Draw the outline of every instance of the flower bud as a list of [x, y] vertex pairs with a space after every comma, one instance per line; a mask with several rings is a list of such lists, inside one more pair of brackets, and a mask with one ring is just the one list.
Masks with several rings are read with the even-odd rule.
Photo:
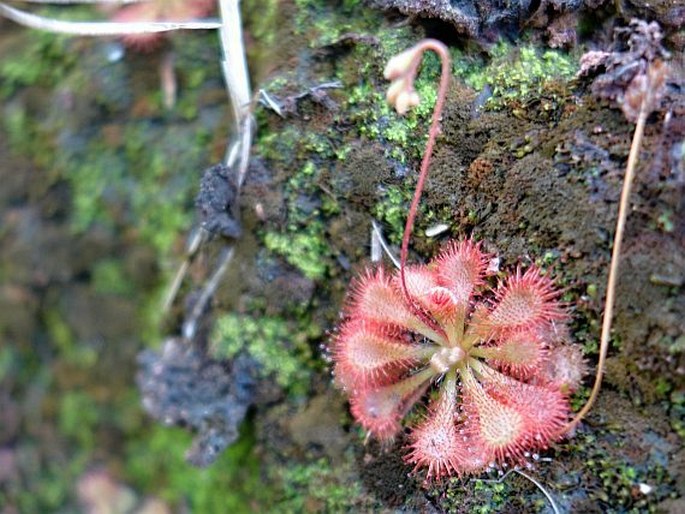
[[417, 106], [420, 102], [420, 98], [414, 89], [402, 91], [398, 96], [396, 101], [394, 105], [396, 110], [398, 114], [403, 115], [411, 108]]
[[388, 62], [384, 70], [384, 77], [388, 80], [394, 80], [408, 73], [413, 60], [414, 60], [420, 50], [415, 46], [392, 57]]
[[406, 88], [406, 84], [405, 79], [399, 79], [392, 82], [388, 88], [386, 95], [387, 102], [394, 106], [396, 103], [399, 96]]

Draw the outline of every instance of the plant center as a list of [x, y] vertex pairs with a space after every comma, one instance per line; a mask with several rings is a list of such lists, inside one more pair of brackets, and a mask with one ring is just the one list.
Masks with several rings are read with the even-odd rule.
[[455, 365], [464, 360], [466, 354], [460, 347], [443, 347], [434, 353], [430, 360], [430, 365], [432, 369], [436, 371], [436, 373], [441, 374], [445, 373]]

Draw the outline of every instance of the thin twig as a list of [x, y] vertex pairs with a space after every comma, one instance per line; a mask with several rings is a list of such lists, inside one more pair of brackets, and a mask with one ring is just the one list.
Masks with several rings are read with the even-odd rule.
[[376, 221], [372, 219], [372, 244], [374, 240], [378, 242], [379, 245], [382, 250], [388, 257], [396, 268], [400, 269], [400, 262], [397, 258], [391, 251], [387, 244], [383, 235], [380, 227]]
[[223, 54], [222, 67], [233, 114], [234, 122], [234, 133], [231, 138], [236, 138], [229, 147], [225, 162], [230, 168], [237, 164], [237, 178], [236, 183], [239, 190], [243, 182], [247, 171], [253, 128], [252, 118], [249, 109], [251, 98], [251, 93], [243, 40], [239, 4], [239, 0], [219, 0], [222, 23], [219, 29], [220, 38]]
[[477, 480], [488, 483], [502, 483], [513, 473], [517, 473], [530, 481], [540, 489], [550, 503], [554, 513], [557, 514], [561, 514], [551, 494], [544, 488], [542, 484], [531, 476], [516, 468], [512, 468], [507, 471], [500, 477], [496, 479], [482, 479], [484, 478], [470, 479], [469, 481]]
[[[273, 96], [263, 89], [259, 89], [258, 94], [259, 102], [266, 107], [274, 111], [278, 116], [285, 118], [283, 103], [278, 98]], [[320, 91], [327, 89], [335, 89], [342, 88], [343, 84], [339, 81], [333, 81], [320, 84], [309, 89], [297, 95], [287, 97], [287, 101], [294, 103], [309, 96], [315, 95]]]
[[[239, 6], [239, 0], [219, 0], [221, 23], [219, 30], [220, 41], [222, 48], [222, 69], [232, 111], [233, 125], [225, 159], [226, 166], [233, 170], [237, 170], [236, 182], [238, 194], [248, 168], [253, 126], [251, 114], [249, 108], [251, 93], [244, 47]], [[164, 301], [163, 307], [165, 311], [169, 309], [187, 272], [193, 256], [189, 252], [177, 272]], [[196, 308], [184, 325], [183, 336], [194, 335], [196, 322], [202, 312]], [[221, 257], [217, 268], [224, 273], [230, 261]], [[225, 250], [233, 256], [233, 242], [227, 242]], [[203, 292], [204, 304], [210, 299], [204, 294], [209, 291], [206, 286]], [[200, 243], [205, 242], [206, 236]]]
[[101, 4], [105, 5], [116, 4], [120, 5], [146, 2], [152, 0], [14, 0], [26, 3], [39, 4], [69, 5], [80, 5]]
[[198, 322], [202, 315], [210, 299], [214, 294], [221, 280], [226, 272], [235, 252], [233, 245], [225, 247], [222, 251], [219, 258], [218, 265], [213, 274], [206, 283], [191, 312], [183, 324], [182, 334], [185, 339], [189, 341], [193, 339], [197, 330]]
[[189, 268], [191, 263], [200, 247], [207, 239], [208, 235], [207, 231], [200, 227], [192, 233], [186, 249], [186, 256], [183, 262], [177, 271], [173, 280], [164, 298], [162, 306], [162, 312], [167, 312], [170, 308], [176, 296], [182, 282]]
[[552, 496], [542, 485], [542, 484], [531, 476], [517, 469], [513, 469], [512, 471], [522, 476], [530, 481], [537, 486], [539, 490], [543, 493], [551, 505], [552, 509], [555, 514], [561, 514]]
[[259, 97], [259, 103], [275, 112], [280, 118], [285, 118], [280, 103], [270, 95], [267, 91], [263, 89], [259, 89], [258, 93]]
[[14, 8], [0, 1], [0, 14], [26, 27], [58, 33], [85, 36], [109, 36], [135, 34], [157, 33], [181, 30], [218, 29], [222, 24], [217, 20], [206, 20], [182, 22], [75, 22], [59, 20], [40, 16]]

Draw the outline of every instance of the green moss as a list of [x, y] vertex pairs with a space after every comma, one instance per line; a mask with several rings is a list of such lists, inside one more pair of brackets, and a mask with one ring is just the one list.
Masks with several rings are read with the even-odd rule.
[[[50, 162], [50, 169], [62, 175], [71, 184], [73, 203], [72, 224], [76, 232], [83, 232], [96, 223], [112, 229], [122, 225], [135, 226], [140, 237], [164, 254], [189, 225], [193, 215], [192, 204], [197, 178], [197, 171], [203, 167], [206, 158], [195, 134], [184, 127], [171, 125], [162, 130], [144, 123], [129, 122], [125, 127], [122, 149], [105, 144], [105, 137], [98, 133], [84, 145], [58, 151], [47, 142], [44, 148], [32, 151], [38, 164]], [[14, 150], [28, 152], [32, 140], [51, 140], [49, 135], [22, 109], [9, 107], [3, 120]]]
[[387, 227], [386, 237], [395, 244], [398, 244], [401, 240], [412, 195], [412, 191], [400, 186], [390, 186], [384, 191], [382, 199], [374, 208], [374, 217], [385, 224]]
[[[325, 134], [313, 133], [308, 133], [304, 135], [300, 144], [301, 151], [305, 152], [308, 154], [314, 154], [325, 159], [330, 159], [334, 157], [334, 148], [332, 147], [330, 139]], [[301, 173], [307, 176], [313, 176], [315, 172], [315, 165], [312, 161], [308, 161], [302, 169]]]
[[8, 376], [13, 367], [16, 365], [16, 358], [14, 350], [10, 346], [6, 346], [0, 349], [0, 382], [7, 376]]
[[[22, 494], [17, 499], [19, 505], [23, 507], [22, 512], [33, 512], [58, 511], [60, 507], [68, 503], [74, 492], [74, 485], [92, 463], [93, 453], [97, 450], [101, 434], [105, 426], [111, 421], [106, 414], [104, 406], [97, 401], [91, 392], [80, 390], [68, 390], [53, 399], [57, 402], [56, 423], [60, 436], [65, 438], [70, 449], [68, 461], [49, 459], [32, 479], [37, 481], [30, 494]], [[27, 446], [25, 450], [31, 451]]]
[[391, 29], [380, 27], [373, 32], [379, 42], [378, 46], [359, 44], [354, 47], [349, 58], [350, 69], [343, 65], [338, 72], [338, 78], [345, 86], [347, 93], [344, 98], [343, 110], [347, 121], [352, 123], [357, 136], [387, 144], [385, 151], [387, 157], [401, 163], [407, 163], [411, 160], [418, 160], [422, 155], [426, 140], [428, 127], [437, 95], [437, 88], [440, 75], [440, 61], [434, 54], [428, 53], [424, 56], [419, 74], [415, 81], [414, 86], [420, 97], [421, 101], [419, 105], [403, 116], [398, 115], [387, 102], [385, 95], [389, 83], [382, 78], [382, 68], [390, 58], [416, 42], [416, 37], [409, 27], [395, 27]]
[[377, 20], [377, 16], [367, 16], [363, 14], [369, 10], [364, 8], [359, 0], [346, 0], [334, 3], [317, 0], [294, 0], [297, 7], [294, 26], [297, 35], [306, 35], [311, 47], [315, 48], [331, 44], [339, 40], [342, 34], [358, 32], [364, 33], [369, 30]]
[[423, 68], [421, 73], [416, 81], [415, 86], [421, 97], [421, 102], [417, 108], [410, 111], [404, 116], [398, 115], [386, 101], [385, 92], [363, 82], [351, 88], [346, 107], [348, 115], [355, 124], [358, 136], [388, 144], [386, 148], [386, 156], [401, 163], [406, 163], [410, 159], [418, 160], [423, 155], [428, 126], [436, 98], [436, 80], [440, 76], [431, 74], [432, 66]]
[[[11, 93], [16, 88], [35, 83], [43, 87], [54, 87], [59, 83], [64, 92], [76, 95], [92, 82], [96, 86], [88, 89], [90, 95], [76, 100], [72, 118], [36, 115], [44, 106], [37, 104], [28, 109], [22, 101], [8, 102], [3, 111], [2, 122], [8, 133], [13, 151], [27, 154], [38, 164], [48, 168], [50, 180], [65, 178], [71, 186], [74, 209], [72, 216], [74, 230], [82, 233], [95, 223], [113, 229], [123, 226], [135, 227], [137, 235], [164, 254], [191, 223], [193, 198], [199, 173], [209, 162], [208, 148], [218, 117], [212, 117], [208, 126], [193, 126], [185, 122], [198, 117], [200, 106], [208, 104], [201, 95], [215, 87], [223, 89], [216, 60], [218, 45], [216, 39], [205, 36], [180, 34], [173, 38], [176, 49], [180, 93], [176, 107], [167, 113], [162, 111], [158, 88], [153, 86], [148, 96], [158, 96], [156, 101], [138, 98], [138, 104], [152, 110], [155, 116], [166, 115], [169, 119], [162, 125], [156, 118], [140, 119], [128, 112], [123, 120], [117, 116], [130, 106], [131, 79], [127, 74], [130, 64], [116, 63], [104, 67], [100, 47], [85, 47], [81, 61], [76, 65], [76, 53], [69, 51], [73, 41], [37, 31], [17, 54], [17, 60], [4, 60], [0, 65], [0, 86]], [[103, 116], [96, 117], [89, 107], [100, 109]]]
[[36, 142], [40, 137], [36, 128], [23, 106], [15, 104], [10, 104], [4, 110], [4, 114], [1, 118], [2, 125], [7, 134], [8, 139], [12, 152], [19, 154], [31, 155], [36, 163], [40, 163], [43, 159], [45, 152], [40, 148], [36, 148]]
[[0, 98], [7, 98], [22, 87], [38, 85], [51, 87], [59, 83], [74, 66], [78, 58], [78, 53], [69, 50], [73, 39], [64, 36], [42, 31], [33, 31], [27, 45], [20, 47], [16, 53], [7, 52], [0, 63]]
[[507, 484], [503, 481], [496, 481], [474, 480], [474, 491], [480, 496], [488, 499], [489, 500], [475, 510], [477, 513], [484, 514], [492, 512], [497, 512], [506, 499], [509, 492]]
[[660, 214], [657, 219], [657, 223], [659, 228], [663, 231], [667, 233], [671, 233], [675, 230], [674, 215], [671, 210], [666, 210]]
[[76, 340], [71, 328], [58, 309], [49, 309], [44, 316], [44, 322], [51, 341], [57, 353], [57, 358], [61, 361], [70, 365], [84, 369], [91, 367], [97, 362], [98, 356], [97, 351], [92, 347]]
[[[662, 448], [656, 442], [659, 437], [648, 429], [643, 435], [644, 439], [655, 438], [653, 449], [648, 458], [638, 455], [631, 439], [625, 436], [623, 426], [608, 426], [598, 434], [587, 432], [577, 434], [565, 444], [584, 469], [583, 475], [585, 480], [591, 482], [584, 485], [592, 500], [602, 502], [611, 507], [606, 512], [653, 512], [655, 503], [668, 494], [669, 487], [667, 470], [660, 464]], [[649, 495], [635, 494], [637, 484], [648, 484], [656, 489]]]
[[[241, 2], [241, 14], [243, 26], [249, 31], [252, 38], [259, 41], [259, 45], [250, 45], [253, 46], [259, 46], [264, 54], [268, 54], [277, 42], [275, 41], [277, 36], [277, 26], [280, 21], [279, 13], [280, 2], [277, 0], [249, 0]], [[255, 57], [259, 58], [259, 56], [250, 55], [249, 62], [254, 62]]]
[[591, 388], [582, 386], [581, 385], [580, 389], [573, 393], [570, 399], [570, 404], [572, 412], [578, 412], [587, 402], [590, 396]]
[[523, 46], [516, 50], [502, 42], [495, 46], [490, 63], [482, 69], [469, 69], [465, 80], [468, 85], [479, 91], [488, 86], [491, 90], [491, 95], [486, 105], [487, 108], [496, 110], [508, 106], [525, 104], [528, 100], [537, 99], [543, 101], [547, 97], [556, 101], [557, 95], [553, 90], [553, 85], [571, 80], [576, 74], [578, 67], [577, 61], [572, 56], [553, 50], [539, 51], [533, 46]]
[[[298, 137], [293, 134], [285, 137], [297, 137], [295, 144], [307, 158], [292, 177], [284, 184], [284, 193], [288, 216], [285, 225], [280, 231], [272, 230], [263, 234], [263, 242], [268, 250], [285, 258], [287, 262], [298, 269], [307, 277], [313, 280], [319, 280], [325, 277], [332, 261], [332, 252], [327, 241], [324, 217], [333, 215], [337, 211], [336, 202], [329, 198], [324, 201], [320, 199], [319, 183], [321, 179], [322, 169], [313, 158], [316, 153], [325, 152], [332, 158], [333, 154], [320, 137], [304, 134]], [[259, 143], [270, 153], [282, 144], [283, 140], [269, 138]], [[281, 154], [277, 159], [282, 160], [285, 154]]]
[[[437, 483], [428, 490], [428, 494], [435, 497], [438, 501], [442, 511], [450, 513], [471, 512], [482, 514], [488, 514], [507, 511], [507, 507], [512, 511], [510, 503], [508, 506], [508, 500], [516, 497], [516, 489], [511, 483], [511, 479], [494, 480], [474, 479], [465, 484], [461, 479], [452, 478], [447, 481], [448, 485], [445, 489], [444, 484]], [[530, 505], [526, 505], [529, 510]]]
[[268, 232], [264, 235], [264, 244], [271, 251], [284, 257], [286, 261], [298, 269], [307, 277], [313, 280], [318, 280], [324, 278], [329, 266], [331, 252], [325, 241], [324, 228], [323, 223], [313, 223], [302, 229], [295, 228], [284, 233]]
[[311, 372], [308, 364], [312, 357], [308, 342], [311, 328], [304, 325], [300, 329], [281, 319], [266, 316], [256, 317], [231, 313], [224, 315], [217, 319], [211, 339], [210, 352], [214, 358], [229, 359], [246, 350], [261, 365], [263, 377], [274, 377], [279, 385], [295, 394], [302, 394], [307, 391]]
[[[406, 116], [398, 116], [387, 103], [385, 96], [386, 83], [382, 78], [382, 66], [391, 56], [407, 47], [414, 35], [409, 27], [380, 28], [378, 16], [369, 16], [361, 23], [366, 27], [358, 33], [374, 33], [380, 44], [369, 44], [364, 41], [351, 44], [335, 69], [335, 76], [343, 85], [344, 95], [333, 89], [328, 94], [340, 107], [333, 114], [333, 123], [323, 130], [312, 131], [295, 122], [280, 122], [272, 116], [262, 116], [259, 123], [264, 126], [258, 131], [257, 152], [268, 160], [270, 169], [286, 170], [291, 174], [283, 188], [287, 217], [281, 227], [269, 227], [263, 237], [264, 244], [272, 252], [282, 256], [309, 278], [319, 280], [327, 276], [335, 263], [327, 226], [332, 218], [340, 214], [345, 215], [338, 202], [336, 184], [346, 183], [347, 177], [339, 177], [340, 169], [332, 160], [343, 160], [355, 148], [351, 141], [367, 140], [377, 142], [389, 159], [399, 165], [418, 162], [423, 152], [427, 128], [435, 101], [440, 64], [436, 56], [427, 54], [415, 84], [422, 100], [420, 105]], [[391, 225], [393, 234], [400, 234], [406, 212], [404, 201], [408, 194], [398, 186], [387, 193], [374, 213], [383, 221]], [[312, 0], [297, 1], [300, 14], [313, 17], [320, 23], [334, 23], [340, 29], [341, 12], [326, 16], [330, 8]], [[265, 89], [276, 98], [283, 98], [311, 86], [300, 83], [298, 76], [287, 75], [268, 84]], [[329, 44], [339, 37], [335, 31], [323, 34], [323, 25], [310, 24], [302, 28], [317, 34], [311, 38], [315, 45]], [[342, 9], [361, 9], [355, 1]], [[308, 107], [305, 100], [300, 106], [303, 110]]]
[[239, 440], [226, 450], [211, 467], [204, 469], [195, 468], [186, 462], [184, 455], [191, 443], [192, 436], [186, 430], [164, 427], [157, 425], [148, 433], [130, 442], [127, 448], [125, 478], [141, 486], [145, 492], [158, 496], [180, 509], [186, 508], [193, 512], [200, 512], [208, 514], [223, 514], [229, 512], [239, 514], [260, 511], [260, 505], [269, 505], [270, 488], [261, 482], [259, 475], [259, 464], [253, 451], [254, 441], [253, 428], [244, 423]]
[[[255, 143], [259, 150], [262, 157], [272, 162], [286, 165], [294, 154], [293, 150], [299, 141], [300, 133], [294, 125], [284, 126], [280, 131], [273, 130], [273, 131], [264, 130], [258, 131], [258, 136]], [[258, 112], [258, 119], [260, 118]]]
[[[65, 504], [73, 493], [74, 482], [81, 471], [85, 470], [85, 466], [81, 461], [80, 468], [75, 470], [77, 459], [75, 458], [66, 464], [60, 461], [49, 461], [45, 463], [43, 468], [35, 471], [35, 476], [30, 477], [38, 483], [31, 491], [20, 491], [14, 499], [21, 512], [59, 512], [61, 507]], [[30, 449], [26, 449], [25, 458], [37, 458]], [[4, 499], [0, 493], [0, 500]]]
[[76, 443], [81, 451], [92, 451], [95, 446], [95, 430], [102, 417], [97, 404], [89, 394], [83, 391], [68, 391], [60, 397], [59, 416], [58, 420], [60, 431], [65, 435], [73, 439]]
[[136, 287], [127, 277], [122, 265], [121, 261], [114, 259], [106, 259], [96, 263], [93, 269], [91, 281], [95, 292], [103, 294], [107, 294], [128, 295], [133, 293]]
[[279, 469], [276, 473], [276, 483], [280, 485], [280, 491], [271, 512], [278, 513], [325, 512], [330, 513], [355, 512], [359, 507], [358, 503], [362, 493], [361, 485], [347, 476], [348, 471], [338, 466], [333, 466], [325, 457], [306, 464], [297, 464]]
[[681, 439], [685, 439], [685, 391], [681, 390], [676, 390], [670, 393], [671, 413], [671, 426]]
[[194, 145], [192, 135], [180, 126], [169, 126], [163, 132], [143, 123], [132, 123], [125, 127], [123, 149], [112, 148], [97, 140], [91, 141], [85, 153], [78, 152], [69, 156], [65, 164], [65, 173], [72, 185], [74, 193], [74, 208], [73, 221], [75, 230], [81, 232], [96, 222], [112, 228], [122, 224], [135, 226], [142, 239], [148, 242], [162, 254], [166, 253], [177, 238], [190, 224], [193, 215], [191, 206], [197, 178], [197, 169], [202, 166], [203, 156], [200, 149]]

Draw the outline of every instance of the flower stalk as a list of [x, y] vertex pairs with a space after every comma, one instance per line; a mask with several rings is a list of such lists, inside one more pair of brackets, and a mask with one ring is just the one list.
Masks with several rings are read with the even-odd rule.
[[418, 105], [420, 99], [413, 86], [423, 54], [427, 51], [434, 51], [441, 60], [441, 74], [436, 101], [428, 133], [428, 138], [424, 152], [413, 198], [409, 210], [402, 239], [400, 259], [400, 272], [402, 288], [407, 299], [411, 300], [406, 284], [405, 270], [408, 254], [408, 248], [419, 204], [427, 176], [437, 135], [440, 131], [440, 120], [449, 86], [451, 69], [451, 60], [446, 46], [440, 41], [433, 39], [425, 39], [410, 49], [390, 60], [384, 72], [386, 78], [393, 81], [388, 91], [388, 101], [394, 105], [399, 114], [405, 114], [408, 108]]

